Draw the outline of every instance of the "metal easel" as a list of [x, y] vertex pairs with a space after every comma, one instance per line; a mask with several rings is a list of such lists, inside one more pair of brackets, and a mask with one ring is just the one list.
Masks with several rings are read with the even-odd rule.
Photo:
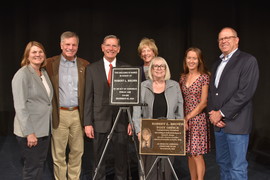
[[134, 138], [135, 136], [135, 130], [132, 119], [131, 120], [130, 106], [126, 107], [120, 107], [115, 120], [111, 130], [108, 136], [107, 137], [107, 141], [104, 148], [101, 156], [97, 166], [95, 170], [95, 173], [93, 177], [93, 180], [95, 180], [99, 169], [103, 159], [108, 146], [111, 139], [116, 125], [119, 119], [121, 112], [127, 112], [128, 116], [129, 122], [131, 125], [133, 133], [133, 140], [135, 147], [136, 153], [139, 163], [141, 171], [141, 175], [143, 176], [143, 179], [145, 179], [145, 175], [144, 170], [142, 163], [141, 157], [138, 152], [137, 147], [138, 147], [136, 142]]
[[161, 160], [159, 159], [163, 160], [164, 159], [165, 160], [166, 158], [170, 166], [174, 176], [176, 180], [178, 180], [177, 174], [176, 173], [171, 162], [169, 158], [169, 156], [157, 156], [155, 160], [148, 173], [145, 180], [147, 180], [148, 177], [152, 171], [155, 165], [157, 164], [158, 160]]

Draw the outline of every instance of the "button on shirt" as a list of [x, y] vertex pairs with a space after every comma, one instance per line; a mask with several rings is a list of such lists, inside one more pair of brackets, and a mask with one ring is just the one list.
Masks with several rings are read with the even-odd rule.
[[61, 57], [59, 68], [59, 99], [60, 107], [73, 107], [78, 106], [78, 71], [76, 57], [75, 59], [71, 61], [67, 60], [62, 56]]
[[229, 61], [231, 57], [237, 49], [235, 49], [235, 50], [226, 56], [222, 55], [224, 54], [220, 55], [220, 59], [222, 59], [221, 63], [220, 64], [217, 69], [215, 81], [215, 87], [218, 88], [220, 78], [224, 69], [226, 65]]

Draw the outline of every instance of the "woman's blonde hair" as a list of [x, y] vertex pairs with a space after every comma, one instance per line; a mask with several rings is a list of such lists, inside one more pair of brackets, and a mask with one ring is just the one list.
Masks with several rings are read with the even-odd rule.
[[155, 40], [154, 39], [150, 39], [145, 37], [145, 38], [142, 39], [139, 44], [138, 49], [138, 54], [141, 58], [142, 49], [145, 47], [148, 47], [154, 52], [155, 56], [158, 56], [158, 49], [155, 43]]

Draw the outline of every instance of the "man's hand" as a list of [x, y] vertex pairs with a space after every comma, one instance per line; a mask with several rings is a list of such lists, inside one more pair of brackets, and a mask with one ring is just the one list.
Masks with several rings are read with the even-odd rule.
[[222, 121], [220, 121], [215, 125], [220, 128], [224, 128], [226, 125], [226, 123], [225, 122], [221, 120]]
[[92, 125], [89, 125], [84, 127], [85, 133], [88, 138], [94, 138], [94, 129]]
[[210, 118], [211, 123], [216, 126], [217, 123], [222, 120], [223, 117], [222, 116], [220, 112], [221, 111], [217, 111], [211, 110], [213, 111], [209, 112]]

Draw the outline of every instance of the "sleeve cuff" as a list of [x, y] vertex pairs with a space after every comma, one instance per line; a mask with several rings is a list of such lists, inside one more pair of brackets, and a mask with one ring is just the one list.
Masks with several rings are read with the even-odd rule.
[[219, 110], [223, 118], [224, 117], [226, 116], [221, 112], [223, 111]]

